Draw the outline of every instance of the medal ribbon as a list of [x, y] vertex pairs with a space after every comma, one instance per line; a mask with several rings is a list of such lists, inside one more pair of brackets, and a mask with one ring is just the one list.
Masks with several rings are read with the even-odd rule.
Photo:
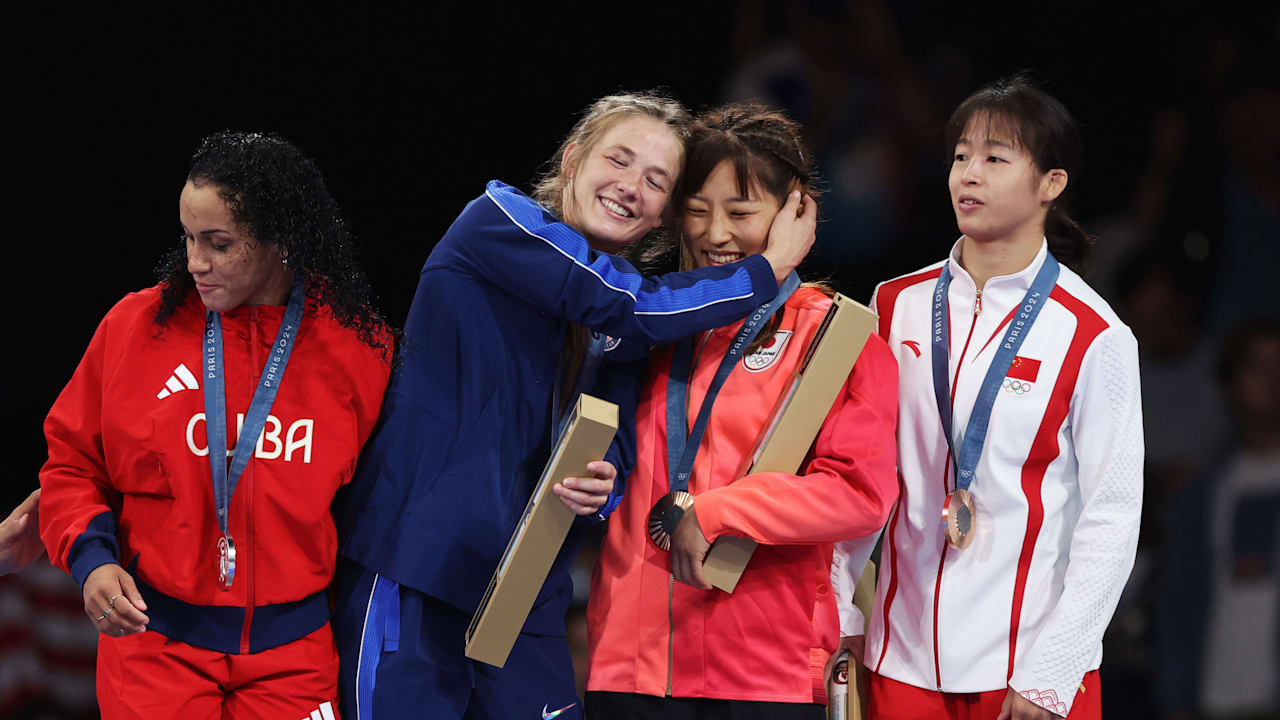
[[709, 420], [711, 410], [717, 395], [735, 364], [775, 312], [780, 309], [801, 283], [793, 271], [784, 281], [775, 297], [759, 307], [749, 315], [727, 350], [708, 389], [692, 431], [688, 431], [685, 401], [690, 380], [694, 339], [687, 338], [679, 342], [674, 349], [669, 374], [667, 397], [667, 439], [669, 482], [669, 492], [687, 491], [694, 461]]
[[553, 385], [552, 408], [552, 446], [554, 447], [564, 430], [571, 415], [571, 410], [576, 404], [578, 396], [590, 389], [595, 382], [604, 351], [604, 335], [591, 330], [590, 339], [582, 365], [574, 382], [573, 393], [562, 412], [558, 412], [561, 395], [561, 379], [558, 373]]
[[1046, 259], [1016, 311], [983, 381], [968, 423], [963, 444], [959, 454], [955, 450], [953, 436], [953, 413], [949, 393], [949, 287], [951, 280], [948, 262], [943, 265], [934, 293], [932, 320], [932, 359], [933, 381], [937, 405], [956, 474], [956, 489], [968, 490], [982, 452], [993, 406], [1002, 382], [1035, 320], [1056, 283], [1060, 270], [1058, 261], [1046, 251]]
[[206, 378], [204, 392], [208, 446], [215, 503], [219, 526], [224, 536], [228, 534], [227, 510], [239, 479], [248, 464], [275, 398], [293, 346], [305, 304], [305, 294], [301, 279], [296, 279], [280, 327], [236, 443], [235, 453], [229, 469], [227, 463], [227, 431], [223, 361], [222, 325], [219, 313], [207, 311], [204, 347]]

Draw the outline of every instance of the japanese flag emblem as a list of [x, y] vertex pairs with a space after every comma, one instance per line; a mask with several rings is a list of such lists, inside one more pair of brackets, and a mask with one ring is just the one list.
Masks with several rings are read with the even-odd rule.
[[761, 372], [773, 365], [782, 352], [790, 337], [793, 332], [786, 330], [779, 330], [754, 353], [743, 358], [743, 365], [748, 372]]

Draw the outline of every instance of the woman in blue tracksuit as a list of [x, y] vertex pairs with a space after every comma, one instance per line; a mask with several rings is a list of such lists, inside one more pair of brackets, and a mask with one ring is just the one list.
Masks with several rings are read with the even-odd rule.
[[[571, 393], [552, 401], [566, 367], [576, 367], [588, 333], [570, 331], [574, 324], [643, 346], [665, 343], [734, 321], [769, 299], [813, 243], [816, 211], [812, 200], [795, 193], [774, 222], [767, 251], [734, 264], [645, 279], [628, 262], [611, 254], [659, 226], [683, 163], [686, 112], [677, 102], [648, 93], [604, 97], [589, 108], [561, 147], [532, 199], [496, 180], [465, 208], [426, 260], [406, 323], [401, 361], [386, 394], [381, 420], [362, 457], [344, 510], [341, 554], [349, 561], [338, 584], [337, 607], [343, 711], [349, 718], [451, 717], [494, 718], [580, 717], [563, 626], [571, 591], [567, 567], [577, 547], [571, 533], [503, 670], [464, 657], [465, 631], [550, 452], [554, 409], [565, 405]], [[593, 392], [618, 403], [623, 426], [603, 462], [589, 464], [585, 478], [571, 478], [555, 490], [585, 523], [602, 517], [617, 505], [634, 435], [634, 375], [607, 352]], [[574, 386], [593, 388], [580, 378]]]

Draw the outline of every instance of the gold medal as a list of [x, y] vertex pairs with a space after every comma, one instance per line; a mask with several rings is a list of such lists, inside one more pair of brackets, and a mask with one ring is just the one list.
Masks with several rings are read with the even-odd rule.
[[650, 537], [657, 546], [664, 551], [669, 551], [671, 543], [671, 537], [686, 511], [694, 505], [694, 497], [686, 491], [676, 491], [666, 495], [655, 504], [650, 513], [648, 526]]
[[942, 518], [948, 543], [956, 549], [963, 549], [970, 545], [973, 539], [976, 526], [976, 512], [972, 494], [964, 489], [957, 489], [948, 494], [942, 510]]
[[225, 590], [230, 590], [234, 581], [236, 569], [236, 551], [234, 542], [229, 534], [225, 534], [218, 540], [218, 550], [219, 554], [218, 563], [220, 589]]

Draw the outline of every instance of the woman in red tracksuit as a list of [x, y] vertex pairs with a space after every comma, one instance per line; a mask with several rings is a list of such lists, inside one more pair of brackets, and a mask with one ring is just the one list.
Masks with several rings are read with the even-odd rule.
[[40, 527], [51, 560], [82, 585], [86, 615], [99, 631], [96, 694], [104, 718], [336, 718], [338, 661], [325, 590], [334, 576], [337, 541], [330, 506], [336, 491], [350, 480], [360, 449], [374, 427], [389, 374], [392, 336], [371, 304], [368, 284], [353, 260], [350, 236], [316, 166], [287, 141], [259, 134], [225, 133], [208, 137], [197, 150], [178, 204], [184, 242], [167, 259], [161, 284], [124, 297], [103, 319], [73, 376], [44, 422], [50, 457], [41, 471]]
[[[832, 542], [879, 531], [898, 493], [894, 470], [897, 368], [883, 340], [870, 338], [826, 420], [802, 474], [768, 473], [739, 476], [777, 400], [801, 361], [832, 301], [821, 288], [799, 287], [741, 354], [727, 355], [745, 323], [719, 328], [653, 354], [637, 417], [637, 458], [625, 497], [607, 533], [594, 574], [588, 611], [589, 651], [587, 714], [593, 718], [722, 717], [819, 718], [824, 709], [813, 701], [827, 656], [837, 645], [836, 613], [829, 582]], [[685, 189], [673, 202], [681, 218], [683, 262], [695, 267], [729, 263], [763, 250], [771, 220], [791, 191], [810, 192], [813, 159], [800, 142], [796, 126], [780, 113], [757, 105], [731, 105], [701, 117], [690, 138]], [[722, 535], [748, 536], [761, 544], [733, 594], [714, 590], [701, 575], [701, 562], [712, 542]], [[684, 483], [694, 501], [671, 531], [669, 553], [649, 533], [649, 517], [654, 504]], [[686, 446], [694, 455], [686, 481], [669, 479], [669, 469], [680, 466], [678, 446], [691, 426]], [[723, 361], [726, 374], [717, 394], [714, 379]], [[715, 408], [698, 421], [708, 402]]]

